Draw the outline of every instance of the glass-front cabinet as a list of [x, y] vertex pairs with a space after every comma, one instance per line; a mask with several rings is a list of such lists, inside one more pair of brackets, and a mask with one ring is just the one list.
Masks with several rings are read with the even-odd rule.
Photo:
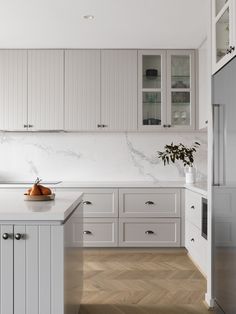
[[235, 21], [236, 11], [235, 13], [236, 7], [235, 0], [213, 0], [212, 15], [212, 39], [213, 71], [214, 74], [217, 71], [233, 57], [235, 56], [236, 32], [235, 27], [236, 25]]
[[167, 125], [173, 128], [190, 129], [194, 129], [195, 125], [195, 75], [194, 77], [195, 69], [195, 62], [194, 51], [172, 50], [167, 51]]
[[139, 53], [139, 129], [144, 130], [170, 129], [173, 127], [183, 129], [194, 129], [195, 125], [195, 100], [194, 102], [195, 92], [194, 66], [195, 60], [193, 51], [173, 50], [141, 50]]
[[164, 107], [165, 99], [165, 94], [166, 57], [166, 51], [148, 50], [139, 51], [139, 125], [142, 130], [142, 128], [146, 129], [161, 128], [165, 120], [165, 111]]

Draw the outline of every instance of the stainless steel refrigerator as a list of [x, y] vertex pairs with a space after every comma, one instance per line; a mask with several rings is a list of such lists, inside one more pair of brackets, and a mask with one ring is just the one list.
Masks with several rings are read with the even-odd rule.
[[213, 194], [213, 293], [215, 298], [216, 308], [216, 313], [236, 314], [236, 57], [233, 60], [213, 76], [213, 166], [213, 182], [212, 186]]

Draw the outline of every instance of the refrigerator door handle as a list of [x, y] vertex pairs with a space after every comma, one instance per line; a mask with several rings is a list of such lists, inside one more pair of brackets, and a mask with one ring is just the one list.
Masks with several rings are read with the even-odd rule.
[[225, 185], [225, 144], [226, 140], [225, 138], [226, 134], [225, 130], [225, 106], [223, 105], [217, 104], [213, 104], [213, 186], [220, 186]]

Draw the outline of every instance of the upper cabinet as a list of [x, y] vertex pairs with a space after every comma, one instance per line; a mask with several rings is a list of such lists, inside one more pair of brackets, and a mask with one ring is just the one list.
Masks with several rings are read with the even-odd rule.
[[236, 5], [235, 0], [213, 0], [212, 3], [212, 60], [213, 64], [212, 65], [213, 73], [215, 73], [236, 55], [236, 49], [235, 51], [236, 41]]
[[166, 128], [171, 129], [173, 128], [183, 130], [195, 128], [195, 58], [194, 51], [185, 50], [151, 51], [144, 50], [139, 52], [139, 129], [144, 130], [156, 130]]
[[137, 50], [102, 50], [101, 53], [101, 120], [100, 127], [105, 130], [122, 131], [137, 130]]
[[42, 130], [64, 130], [64, 50], [29, 50], [28, 53], [28, 129], [33, 131]]
[[97, 130], [100, 123], [100, 78], [101, 74], [100, 67], [100, 50], [66, 50], [65, 53], [65, 130], [80, 131]]
[[27, 50], [0, 50], [0, 130], [22, 131], [27, 128]]

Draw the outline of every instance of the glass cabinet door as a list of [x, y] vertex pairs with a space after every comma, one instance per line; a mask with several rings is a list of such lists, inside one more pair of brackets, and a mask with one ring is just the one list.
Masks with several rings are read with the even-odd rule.
[[163, 110], [164, 89], [164, 85], [163, 80], [165, 76], [165, 58], [164, 56], [165, 52], [161, 51], [151, 50], [153, 51], [144, 50], [146, 51], [139, 51], [139, 123], [140, 127], [145, 129], [148, 128], [160, 128], [164, 122], [165, 117], [165, 113]]
[[235, 44], [236, 46], [236, 36], [235, 21], [234, 23], [236, 13], [234, 4], [235, 0], [215, 0], [211, 3], [213, 3], [212, 16], [212, 23], [213, 27], [212, 32], [212, 44], [213, 66], [213, 73], [216, 72], [235, 56], [236, 49]]
[[168, 54], [168, 126], [182, 128], [194, 128], [194, 113], [195, 105], [194, 98], [195, 92], [194, 69], [194, 51], [169, 51]]

